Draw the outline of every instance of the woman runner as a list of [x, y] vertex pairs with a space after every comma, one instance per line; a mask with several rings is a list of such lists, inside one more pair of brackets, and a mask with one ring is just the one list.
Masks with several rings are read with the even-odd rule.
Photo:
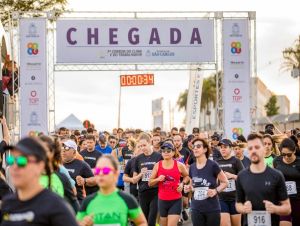
[[[149, 185], [152, 186], [158, 184], [158, 207], [160, 215], [160, 226], [170, 226], [177, 225], [179, 220], [182, 209], [182, 194], [183, 186], [189, 182], [188, 172], [184, 164], [178, 161], [173, 159], [176, 151], [175, 147], [170, 142], [165, 142], [161, 147], [162, 157], [164, 158], [160, 162], [156, 163], [153, 169], [151, 177], [149, 181]], [[180, 176], [184, 177], [182, 183], [180, 183]]]
[[97, 183], [99, 187], [99, 192], [93, 194], [89, 196], [84, 200], [80, 210], [77, 216], [80, 226], [106, 225], [110, 225], [127, 226], [128, 220], [133, 221], [136, 226], [146, 226], [147, 224], [145, 217], [135, 199], [130, 195], [124, 192], [117, 189], [116, 184], [119, 175], [118, 168], [118, 163], [111, 155], [105, 155], [99, 158], [95, 170], [95, 174]]

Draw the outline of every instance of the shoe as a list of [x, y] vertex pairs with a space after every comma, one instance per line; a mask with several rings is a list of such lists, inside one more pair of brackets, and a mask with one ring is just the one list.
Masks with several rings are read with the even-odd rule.
[[186, 210], [183, 210], [182, 213], [182, 217], [184, 221], [186, 221], [190, 218], [189, 217], [187, 213]]

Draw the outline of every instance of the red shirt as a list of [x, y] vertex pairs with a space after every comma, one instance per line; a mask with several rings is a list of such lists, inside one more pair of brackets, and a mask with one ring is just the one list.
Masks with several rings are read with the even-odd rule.
[[159, 182], [158, 187], [158, 195], [159, 199], [164, 200], [175, 200], [181, 198], [182, 196], [181, 192], [178, 192], [177, 189], [180, 183], [180, 180], [181, 174], [178, 168], [177, 160], [173, 160], [174, 164], [173, 163], [173, 168], [169, 169], [167, 169], [163, 168], [162, 163], [162, 159], [159, 163], [157, 176], [163, 175], [165, 176], [165, 180], [161, 182]]

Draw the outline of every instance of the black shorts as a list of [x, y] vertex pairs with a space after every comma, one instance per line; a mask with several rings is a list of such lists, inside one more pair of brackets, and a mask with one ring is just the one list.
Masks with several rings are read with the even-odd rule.
[[229, 213], [230, 215], [234, 215], [239, 214], [236, 210], [235, 205], [235, 201], [229, 201], [219, 200], [221, 208], [221, 213]]
[[182, 211], [182, 198], [174, 200], [163, 200], [159, 199], [158, 201], [158, 205], [160, 216], [161, 217], [167, 217], [169, 215], [180, 215]]

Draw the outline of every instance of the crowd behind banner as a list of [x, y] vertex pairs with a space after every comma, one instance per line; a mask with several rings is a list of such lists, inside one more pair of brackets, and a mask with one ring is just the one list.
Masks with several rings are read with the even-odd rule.
[[300, 225], [300, 217], [296, 215], [300, 210], [300, 130], [296, 129], [280, 134], [276, 133], [274, 124], [267, 124], [264, 131], [237, 136], [237, 140], [228, 139], [216, 132], [211, 134], [194, 127], [192, 134], [187, 134], [184, 128], [173, 128], [169, 131], [164, 131], [158, 127], [150, 131], [117, 128], [110, 132], [89, 128], [85, 130], [71, 130], [63, 127], [50, 136], [40, 134], [23, 138], [14, 147], [9, 144], [10, 137], [5, 118], [1, 118], [4, 138], [0, 144], [1, 158], [0, 190], [1, 208], [1, 225], [52, 225], [59, 226], [78, 225], [82, 226], [99, 225], [158, 225], [165, 226], [182, 225], [190, 218], [194, 226], [207, 225], [211, 226], [242, 225], [279, 225], [283, 226]]

